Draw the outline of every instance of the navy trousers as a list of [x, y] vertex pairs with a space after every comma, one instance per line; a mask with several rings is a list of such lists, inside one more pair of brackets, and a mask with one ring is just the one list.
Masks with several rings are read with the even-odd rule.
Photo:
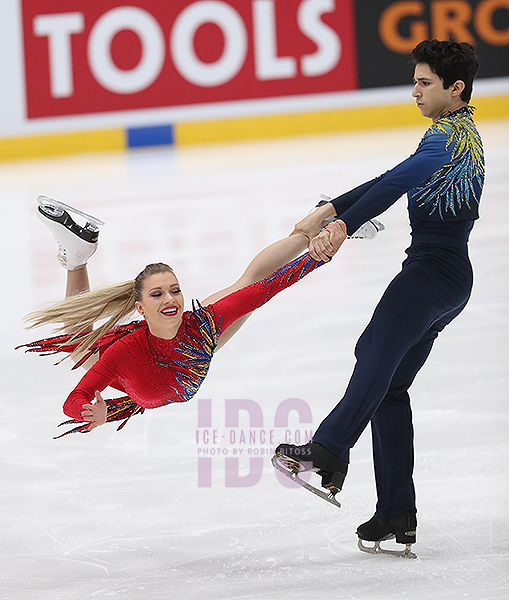
[[473, 275], [465, 243], [460, 248], [422, 245], [410, 247], [401, 271], [389, 285], [376, 308], [370, 322], [359, 339], [355, 349], [356, 364], [344, 397], [320, 425], [313, 438], [345, 461], [349, 461], [349, 452], [371, 420], [376, 485], [378, 498], [376, 515], [380, 518], [389, 519], [416, 509], [413, 476], [414, 456], [412, 415], [408, 390], [418, 372], [425, 362], [440, 331], [458, 315], [466, 305], [472, 289]]

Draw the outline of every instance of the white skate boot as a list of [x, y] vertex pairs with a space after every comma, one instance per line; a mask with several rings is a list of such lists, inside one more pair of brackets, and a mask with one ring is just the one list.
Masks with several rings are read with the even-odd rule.
[[[70, 271], [79, 269], [86, 265], [88, 260], [98, 248], [99, 227], [105, 224], [98, 219], [63, 203], [44, 196], [37, 197], [38, 205], [38, 217], [48, 228], [58, 243], [59, 249], [57, 260], [65, 269]], [[70, 215], [82, 217], [86, 222], [82, 227]]]
[[[376, 219], [370, 219], [351, 235], [347, 236], [348, 239], [374, 239], [379, 232], [385, 230], [385, 226], [381, 222]], [[320, 194], [320, 200], [316, 206], [317, 207], [323, 206], [332, 199], [324, 194]], [[326, 227], [330, 223], [337, 219], [337, 217], [329, 217], [322, 222], [322, 227]]]

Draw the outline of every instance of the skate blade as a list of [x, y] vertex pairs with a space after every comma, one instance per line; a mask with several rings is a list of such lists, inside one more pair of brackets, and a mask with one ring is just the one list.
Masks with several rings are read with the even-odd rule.
[[[272, 457], [271, 462], [274, 467], [285, 476], [300, 486], [304, 488], [328, 502], [339, 508], [342, 506], [335, 498], [335, 494], [339, 491], [334, 488], [327, 494], [327, 493], [306, 482], [300, 478], [298, 473], [304, 469], [300, 463], [287, 457], [284, 455], [278, 453]], [[295, 468], [285, 466], [288, 464], [295, 465]]]
[[306, 470], [304, 465], [298, 461], [278, 452], [272, 459], [272, 463], [275, 467], [274, 460], [277, 460], [278, 464], [284, 468], [290, 473], [297, 473]]
[[374, 546], [368, 546], [364, 545], [363, 540], [359, 538], [358, 543], [358, 548], [362, 551], [371, 554], [383, 554], [403, 558], [416, 559], [417, 555], [411, 551], [412, 544], [406, 544], [404, 550], [394, 550], [382, 548], [379, 541], [374, 542]]
[[346, 236], [350, 239], [354, 239], [371, 240], [375, 238], [378, 234], [380, 232], [385, 230], [385, 226], [379, 221], [375, 219], [371, 219], [364, 224], [355, 232], [350, 236]]
[[42, 195], [39, 195], [37, 199], [39, 206], [49, 205], [52, 207], [67, 211], [68, 212], [80, 216], [88, 221], [92, 225], [96, 227], [103, 226], [105, 223], [96, 217], [93, 216], [64, 203], [50, 198]]

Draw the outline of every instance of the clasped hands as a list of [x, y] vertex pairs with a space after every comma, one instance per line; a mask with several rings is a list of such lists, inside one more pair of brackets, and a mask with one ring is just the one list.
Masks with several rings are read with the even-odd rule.
[[347, 237], [347, 230], [346, 225], [342, 220], [337, 219], [329, 223], [326, 227], [322, 229], [322, 224], [324, 220], [336, 216], [335, 210], [331, 202], [326, 204], [316, 209], [295, 225], [294, 233], [301, 233], [310, 239], [308, 248], [310, 255], [314, 260], [327, 262], [338, 250]]
[[337, 220], [330, 223], [317, 235], [311, 239], [308, 248], [310, 255], [314, 260], [328, 262], [333, 255], [338, 251], [340, 247], [347, 237], [347, 232], [346, 225], [342, 220]]

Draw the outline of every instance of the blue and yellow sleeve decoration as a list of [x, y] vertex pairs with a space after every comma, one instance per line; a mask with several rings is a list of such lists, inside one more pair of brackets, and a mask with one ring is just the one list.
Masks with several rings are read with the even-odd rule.
[[452, 114], [441, 118], [428, 129], [421, 143], [425, 143], [431, 136], [438, 134], [446, 135], [447, 139], [445, 147], [450, 154], [450, 160], [439, 169], [421, 186], [414, 190], [413, 199], [417, 206], [421, 208], [428, 207], [430, 216], [438, 215], [440, 219], [445, 220], [478, 217], [478, 207], [483, 186], [485, 174], [484, 153], [481, 139], [472, 117], [474, 108], [469, 106]]

